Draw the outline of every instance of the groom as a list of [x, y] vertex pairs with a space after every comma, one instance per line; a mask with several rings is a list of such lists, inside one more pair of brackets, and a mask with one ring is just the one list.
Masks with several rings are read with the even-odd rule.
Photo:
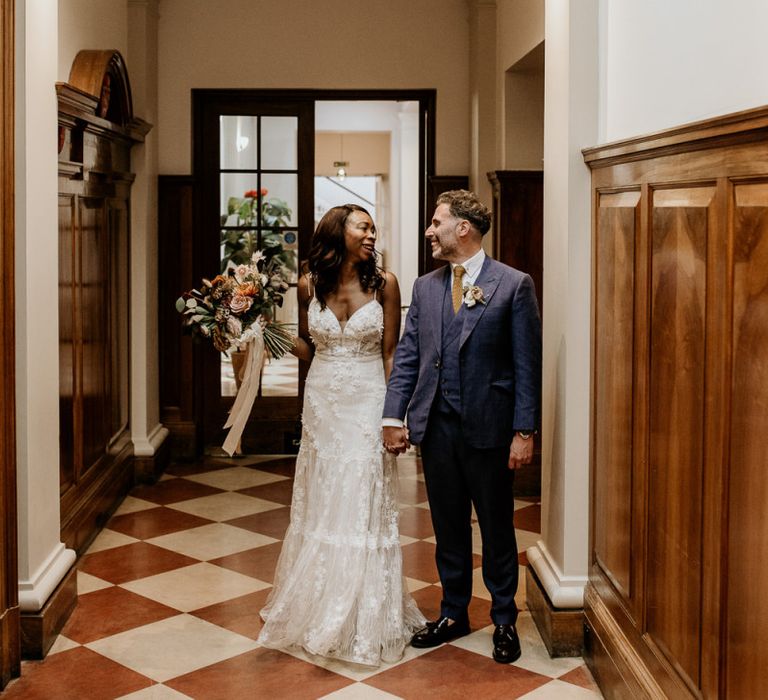
[[[397, 348], [384, 406], [383, 443], [390, 452], [401, 453], [411, 442], [419, 444], [436, 540], [436, 561], [443, 592], [440, 617], [415, 634], [411, 645], [421, 648], [436, 646], [470, 632], [467, 609], [472, 595], [473, 569], [471, 519], [473, 503], [482, 535], [482, 577], [492, 596], [491, 617], [495, 625], [493, 658], [500, 663], [510, 663], [520, 657], [520, 643], [515, 627], [517, 611], [514, 599], [518, 583], [518, 557], [513, 520], [513, 471], [532, 460], [534, 433], [538, 424], [541, 365], [541, 324], [531, 277], [486, 256], [481, 247], [482, 237], [490, 228], [490, 213], [471, 191], [457, 190], [441, 194], [426, 237], [431, 243], [433, 257], [451, 263], [416, 280], [403, 336]], [[408, 429], [402, 424], [407, 411]]]

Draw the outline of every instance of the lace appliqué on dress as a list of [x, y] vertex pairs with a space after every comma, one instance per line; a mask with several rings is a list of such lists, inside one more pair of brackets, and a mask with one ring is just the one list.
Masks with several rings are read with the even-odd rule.
[[373, 666], [400, 658], [414, 631], [424, 625], [424, 619], [404, 585], [398, 525], [396, 459], [382, 449], [380, 433], [385, 388], [381, 349], [384, 310], [374, 299], [353, 313], [343, 328], [331, 310], [312, 298], [308, 312], [309, 331], [317, 349], [305, 383], [302, 443], [297, 459], [291, 510], [291, 519], [277, 567], [273, 589], [262, 613], [265, 623], [258, 640], [264, 646], [276, 648], [302, 647], [311, 653]]

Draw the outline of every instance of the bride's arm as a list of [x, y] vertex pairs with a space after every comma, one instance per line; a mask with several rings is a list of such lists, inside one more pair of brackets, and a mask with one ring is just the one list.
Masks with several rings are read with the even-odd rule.
[[299, 280], [297, 288], [299, 311], [298, 336], [294, 337], [294, 345], [290, 352], [301, 360], [311, 361], [314, 354], [314, 346], [311, 341], [308, 329], [308, 308], [311, 297], [309, 289], [309, 280], [307, 275], [303, 275]]
[[382, 303], [384, 314], [384, 324], [382, 342], [382, 354], [386, 381], [388, 381], [392, 370], [395, 350], [399, 339], [401, 319], [401, 299], [398, 281], [394, 274], [386, 271], [385, 275], [386, 283], [381, 292]]

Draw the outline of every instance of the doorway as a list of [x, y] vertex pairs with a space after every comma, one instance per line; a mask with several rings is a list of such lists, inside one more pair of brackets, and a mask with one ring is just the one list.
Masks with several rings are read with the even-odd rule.
[[[237, 251], [281, 243], [291, 273], [290, 288], [275, 317], [289, 325], [298, 322], [296, 285], [317, 219], [332, 205], [353, 201], [371, 210], [381, 233], [382, 263], [400, 277], [405, 305], [413, 281], [419, 272], [419, 242], [426, 220], [426, 183], [434, 171], [434, 91], [193, 90], [195, 205], [193, 243], [193, 280], [218, 274]], [[291, 453], [298, 450], [302, 393], [307, 366], [291, 356], [268, 361], [262, 373], [259, 394], [242, 437], [242, 450], [247, 453]], [[193, 367], [196, 401], [195, 419], [203, 446], [220, 446], [224, 433], [222, 429], [237, 390], [237, 355], [222, 355], [209, 346], [196, 346]]]

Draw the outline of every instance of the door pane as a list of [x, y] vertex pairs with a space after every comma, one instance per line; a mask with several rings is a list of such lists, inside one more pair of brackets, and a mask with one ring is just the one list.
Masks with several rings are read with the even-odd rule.
[[265, 197], [267, 205], [263, 210], [262, 225], [266, 227], [276, 226], [297, 226], [298, 188], [298, 176], [294, 174], [263, 174], [261, 180], [261, 187], [267, 190]]
[[222, 173], [220, 177], [220, 188], [221, 202], [220, 207], [222, 226], [243, 226], [256, 225], [258, 216], [256, 216], [258, 203], [255, 201], [258, 190], [258, 177], [256, 173]]
[[233, 169], [254, 170], [258, 168], [258, 118], [251, 116], [220, 116], [220, 169]]
[[261, 168], [268, 170], [297, 170], [297, 141], [298, 117], [262, 117], [261, 150]]

